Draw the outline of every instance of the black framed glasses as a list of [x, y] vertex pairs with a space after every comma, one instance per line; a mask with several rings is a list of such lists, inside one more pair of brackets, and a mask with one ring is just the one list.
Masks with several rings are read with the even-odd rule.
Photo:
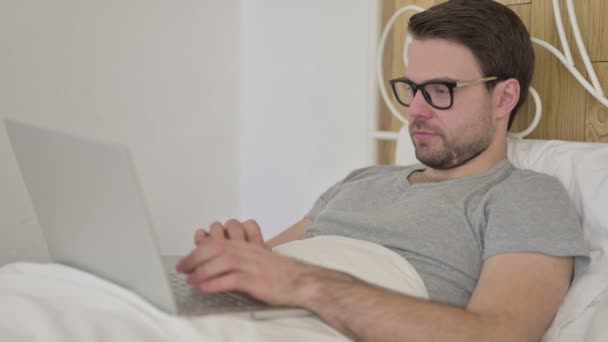
[[437, 109], [444, 110], [451, 108], [454, 101], [454, 89], [457, 88], [495, 80], [499, 77], [487, 77], [475, 80], [462, 81], [440, 80], [433, 80], [418, 84], [404, 77], [390, 80], [391, 87], [396, 98], [401, 105], [408, 107], [419, 89], [428, 104]]

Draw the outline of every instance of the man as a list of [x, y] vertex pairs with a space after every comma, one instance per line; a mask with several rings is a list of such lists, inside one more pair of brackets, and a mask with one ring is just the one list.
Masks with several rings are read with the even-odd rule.
[[[271, 304], [303, 307], [314, 312], [324, 321], [355, 340], [376, 341], [538, 341], [548, 327], [569, 287], [573, 274], [573, 257], [586, 258], [587, 249], [576, 214], [564, 190], [554, 178], [533, 172], [514, 169], [506, 159], [506, 134], [516, 112], [526, 97], [533, 70], [534, 56], [528, 33], [516, 15], [506, 7], [491, 0], [451, 0], [412, 17], [408, 28], [414, 39], [410, 48], [407, 76], [390, 81], [399, 103], [408, 107], [411, 137], [422, 166], [377, 166], [356, 170], [322, 195], [305, 218], [266, 244], [255, 221], [216, 223], [196, 234], [197, 248], [178, 265], [178, 270], [189, 274], [189, 282], [205, 292], [242, 291]], [[411, 263], [424, 281], [431, 300], [419, 299], [371, 285], [346, 274], [306, 264], [273, 252], [268, 248], [297, 239], [325, 235], [339, 235], [374, 242], [395, 251]]]

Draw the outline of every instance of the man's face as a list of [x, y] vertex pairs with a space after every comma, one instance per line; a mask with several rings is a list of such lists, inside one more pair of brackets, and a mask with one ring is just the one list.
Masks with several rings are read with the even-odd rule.
[[[492, 116], [492, 97], [483, 83], [455, 88], [452, 108], [444, 110], [437, 109], [428, 104], [419, 90], [408, 108], [410, 135], [416, 149], [416, 156], [423, 164], [436, 169], [449, 169], [463, 164], [481, 154], [493, 141], [496, 129]], [[429, 39], [427, 40], [414, 40], [409, 51], [409, 61], [407, 71], [407, 78], [416, 83], [422, 83], [431, 80], [471, 81], [484, 77], [477, 62], [469, 49], [462, 45], [441, 39]]]

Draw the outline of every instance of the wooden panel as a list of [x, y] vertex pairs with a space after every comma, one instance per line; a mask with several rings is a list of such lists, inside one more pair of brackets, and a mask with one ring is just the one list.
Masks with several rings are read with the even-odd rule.
[[[377, 163], [383, 165], [394, 165], [396, 157], [395, 153], [396, 147], [396, 141], [378, 141], [378, 150], [384, 153], [378, 155]], [[390, 151], [393, 153], [391, 154], [387, 153]]]
[[608, 15], [608, 1], [604, 0], [587, 0], [583, 1], [575, 1], [576, 5], [575, 8], [579, 22], [581, 26], [588, 24], [591, 36], [583, 34], [583, 39], [588, 50], [591, 61], [608, 61], [608, 22], [606, 18]]
[[[592, 95], [587, 94], [587, 114], [588, 112], [586, 123], [585, 137], [586, 141], [599, 142], [608, 142], [608, 108], [599, 103]], [[593, 64], [603, 89], [605, 93], [608, 93], [608, 62], [598, 62]]]
[[[539, 93], [543, 106], [543, 114], [539, 125], [529, 138], [548, 139], [557, 139], [579, 141], [584, 141], [584, 121], [586, 102], [585, 90], [556, 58], [545, 49], [537, 46], [535, 50], [536, 54], [536, 69], [532, 85]], [[552, 2], [546, 1], [532, 1], [532, 16], [531, 35], [556, 46], [560, 46], [553, 13]], [[564, 19], [564, 25], [569, 25], [569, 21]], [[582, 65], [579, 59], [575, 64]]]

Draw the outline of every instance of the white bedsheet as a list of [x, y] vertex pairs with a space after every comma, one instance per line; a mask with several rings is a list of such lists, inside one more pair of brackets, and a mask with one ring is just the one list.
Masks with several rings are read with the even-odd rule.
[[[190, 319], [177, 318], [160, 311], [133, 293], [104, 280], [72, 268], [56, 264], [14, 263], [0, 268], [0, 341], [20, 342], [25, 341], [65, 342], [114, 341], [148, 342], [169, 341], [285, 341], [287, 336], [292, 341], [344, 341], [347, 339], [315, 317], [286, 318], [264, 321], [256, 321], [228, 316], [218, 316]], [[393, 252], [378, 245], [339, 237], [324, 237], [293, 242], [282, 246], [276, 251], [318, 264], [352, 273], [376, 284], [421, 297], [427, 297], [426, 290], [418, 275], [410, 265]]]
[[604, 342], [608, 340], [608, 327], [606, 324], [608, 321], [608, 288], [600, 296], [595, 299], [577, 319], [567, 323], [561, 328], [557, 334], [550, 339], [551, 342]]
[[[0, 268], [0, 341], [20, 342], [31, 341], [60, 342], [125, 341], [138, 342], [177, 341], [284, 341], [289, 337], [289, 341], [316, 341], [323, 342], [346, 341], [345, 337], [316, 318], [308, 317], [287, 318], [265, 321], [256, 321], [229, 316], [217, 316], [192, 319], [185, 319], [166, 314], [128, 290], [79, 270], [56, 264], [14, 263]], [[371, 243], [338, 237], [318, 237], [312, 239], [297, 241], [275, 248], [277, 252], [295, 257], [330, 268], [347, 272], [372, 283], [423, 298], [428, 297], [424, 284], [412, 266], [392, 251]], [[573, 316], [576, 301], [567, 298], [543, 342], [604, 342], [608, 335], [608, 288], [587, 307], [580, 316]], [[568, 296], [572, 296], [586, 287], [576, 286]]]

